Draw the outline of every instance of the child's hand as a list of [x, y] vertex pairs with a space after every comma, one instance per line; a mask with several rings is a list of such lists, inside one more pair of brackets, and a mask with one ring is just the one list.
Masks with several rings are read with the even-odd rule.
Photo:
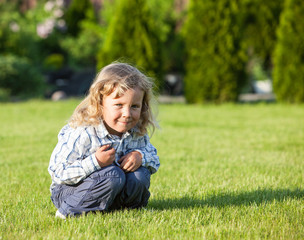
[[110, 148], [110, 145], [105, 145], [101, 147], [96, 151], [95, 156], [100, 166], [101, 167], [105, 167], [112, 164], [115, 160], [115, 150], [114, 148]]
[[118, 163], [120, 163], [120, 168], [125, 172], [133, 172], [139, 168], [141, 166], [142, 162], [142, 156], [140, 152], [134, 151], [125, 155], [119, 159]]

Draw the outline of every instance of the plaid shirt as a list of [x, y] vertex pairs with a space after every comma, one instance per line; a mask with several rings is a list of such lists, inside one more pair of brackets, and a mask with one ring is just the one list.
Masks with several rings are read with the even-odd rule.
[[66, 184], [73, 185], [79, 182], [95, 171], [101, 168], [96, 160], [95, 153], [97, 149], [104, 145], [110, 144], [116, 151], [116, 164], [119, 165], [117, 162], [121, 157], [132, 151], [139, 151], [142, 155], [142, 165], [150, 170], [151, 173], [155, 173], [158, 169], [160, 165], [156, 149], [150, 142], [148, 135], [138, 136], [135, 128], [127, 132], [120, 138], [114, 135], [110, 135], [102, 123], [96, 127], [92, 126], [78, 127], [76, 129], [72, 128], [68, 125], [65, 125], [58, 134], [58, 142], [51, 156], [48, 170], [52, 178], [51, 191], [55, 184]]

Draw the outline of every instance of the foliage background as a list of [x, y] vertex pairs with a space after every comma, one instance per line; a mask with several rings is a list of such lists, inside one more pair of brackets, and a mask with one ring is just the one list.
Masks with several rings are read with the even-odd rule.
[[[294, 23], [301, 20], [300, 10], [302, 5], [295, 1], [284, 0], [274, 1], [250, 0], [240, 1], [222, 1], [171, 0], [167, 1], [155, 0], [144, 1], [140, 0], [107, 0], [99, 1], [33, 0], [11, 1], [3, 0], [0, 4], [1, 17], [0, 22], [0, 59], [10, 55], [27, 59], [29, 66], [45, 76], [69, 69], [73, 72], [80, 72], [86, 69], [93, 69], [97, 70], [112, 61], [121, 59], [131, 62], [156, 79], [161, 95], [168, 84], [166, 78], [168, 74], [180, 75], [185, 83], [185, 89], [177, 94], [184, 94], [188, 102], [219, 102], [236, 101], [241, 93], [253, 91], [252, 86], [253, 82], [263, 79], [274, 79], [274, 91], [278, 101], [303, 102], [303, 74], [301, 70], [303, 50], [301, 43], [304, 39], [299, 23], [296, 27]], [[51, 92], [57, 90], [45, 80], [41, 82], [46, 85], [47, 92]], [[7, 91], [5, 86], [0, 85], [1, 91], [14, 95], [14, 91]], [[37, 96], [34, 91], [32, 95], [28, 93], [20, 95], [31, 97]], [[47, 96], [44, 89], [40, 94]], [[33, 85], [29, 79], [28, 85]], [[294, 5], [300, 6], [294, 9]]]
[[285, 7], [280, 20], [281, 24], [277, 30], [278, 36], [278, 43], [277, 43], [274, 55], [274, 62], [275, 66], [273, 75], [274, 85], [278, 100], [293, 103], [299, 103], [304, 101], [304, 69], [303, 58], [304, 48], [302, 32], [304, 28], [299, 22], [303, 17], [302, 13], [304, 10], [304, 3], [301, 1], [289, 0], [285, 2]]

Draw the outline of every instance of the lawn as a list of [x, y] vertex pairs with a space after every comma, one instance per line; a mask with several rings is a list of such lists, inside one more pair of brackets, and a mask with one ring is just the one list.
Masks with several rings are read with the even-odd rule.
[[36, 100], [27, 102], [0, 104], [0, 165], [2, 181], [0, 185], [0, 239], [304, 239], [304, 105], [263, 104], [239, 105], [232, 104], [218, 105], [160, 105], [158, 117], [161, 129], [156, 131], [151, 140], [157, 148], [161, 161], [161, 166], [158, 172], [152, 176], [150, 201], [146, 209], [93, 214], [63, 221], [54, 217], [56, 210], [50, 200], [49, 186], [51, 182], [47, 169], [50, 155], [56, 143], [59, 130], [67, 121], [79, 101], [75, 99], [62, 102], [53, 102]]

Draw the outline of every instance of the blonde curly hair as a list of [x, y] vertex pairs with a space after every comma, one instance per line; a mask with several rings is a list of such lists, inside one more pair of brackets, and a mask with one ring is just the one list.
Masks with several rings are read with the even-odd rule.
[[143, 135], [147, 133], [149, 127], [152, 127], [152, 133], [157, 125], [154, 116], [152, 112], [151, 101], [154, 100], [153, 87], [153, 83], [151, 79], [146, 76], [136, 68], [126, 63], [115, 62], [106, 66], [98, 73], [90, 88], [88, 96], [77, 106], [69, 121], [69, 125], [74, 128], [79, 127], [77, 126], [98, 125], [103, 119], [103, 108], [102, 110], [103, 97], [111, 94], [115, 90], [117, 90], [118, 95], [117, 97], [121, 96], [129, 89], [139, 88], [144, 91], [144, 94], [140, 119], [137, 125], [139, 131], [139, 135]]

